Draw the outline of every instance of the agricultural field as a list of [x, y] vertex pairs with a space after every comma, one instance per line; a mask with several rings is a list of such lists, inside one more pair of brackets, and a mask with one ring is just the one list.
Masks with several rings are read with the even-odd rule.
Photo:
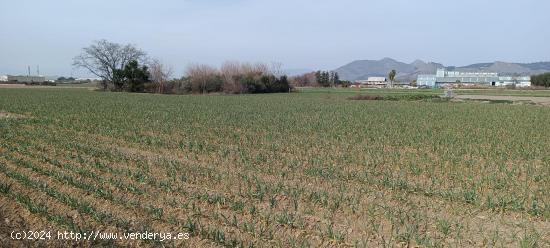
[[[302, 90], [297, 93], [255, 95], [191, 95], [185, 96], [98, 92], [85, 89], [13, 89], [1, 88], [0, 93], [0, 237], [2, 244], [12, 247], [56, 245], [134, 247], [193, 247], [216, 246], [247, 247], [550, 247], [550, 107], [494, 103], [417, 100], [389, 101], [358, 101], [349, 99], [356, 92], [347, 90]], [[83, 232], [187, 232], [191, 238], [184, 240], [112, 240], [62, 241], [11, 240], [9, 235], [12, 230], [51, 230]], [[417, 94], [442, 94], [438, 91], [386, 91], [384, 95]]]

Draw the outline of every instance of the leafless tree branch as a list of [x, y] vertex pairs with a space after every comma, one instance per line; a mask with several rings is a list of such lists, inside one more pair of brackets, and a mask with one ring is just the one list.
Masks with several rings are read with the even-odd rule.
[[117, 70], [122, 70], [126, 64], [133, 60], [143, 63], [146, 61], [146, 53], [130, 44], [122, 45], [117, 43], [113, 43], [103, 39], [103, 40], [96, 41], [88, 47], [83, 48], [81, 54], [73, 58], [73, 66], [83, 68], [87, 70], [94, 75], [99, 77], [105, 81], [112, 83], [114, 79], [114, 72]]

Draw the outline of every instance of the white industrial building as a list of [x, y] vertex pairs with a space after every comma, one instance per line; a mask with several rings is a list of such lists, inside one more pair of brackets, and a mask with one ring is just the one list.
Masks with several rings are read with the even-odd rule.
[[458, 84], [467, 85], [502, 86], [513, 85], [520, 87], [527, 87], [531, 86], [531, 80], [529, 76], [519, 76], [515, 77], [509, 76], [499, 76], [498, 73], [486, 72], [469, 72], [447, 71], [443, 68], [437, 69], [436, 74], [428, 74], [418, 75], [417, 80], [417, 85], [427, 87], [436, 88], [448, 85], [454, 85]]
[[8, 81], [8, 79], [7, 75], [0, 75], [0, 82], [4, 82]]
[[15, 76], [7, 75], [7, 81], [11, 83], [35, 83], [33, 82], [39, 83], [47, 81], [45, 80], [47, 79], [43, 76]]
[[531, 78], [528, 76], [513, 77], [509, 77], [505, 76], [506, 77], [499, 77], [499, 81], [494, 85], [497, 86], [502, 86], [515, 85], [521, 87], [527, 87], [531, 86]]

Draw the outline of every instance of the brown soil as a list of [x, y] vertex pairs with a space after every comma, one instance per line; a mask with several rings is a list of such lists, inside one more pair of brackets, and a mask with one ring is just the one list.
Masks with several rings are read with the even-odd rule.
[[484, 95], [459, 95], [455, 97], [456, 99], [471, 100], [503, 100], [517, 102], [531, 102], [538, 105], [550, 106], [550, 97], [540, 97], [518, 96], [504, 96]]

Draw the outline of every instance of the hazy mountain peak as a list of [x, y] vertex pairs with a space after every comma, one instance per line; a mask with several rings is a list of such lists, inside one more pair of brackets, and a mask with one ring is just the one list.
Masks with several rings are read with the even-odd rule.
[[399, 62], [393, 59], [388, 57], [385, 57], [383, 58], [379, 61], [384, 62]]
[[419, 66], [423, 65], [426, 65], [427, 63], [422, 60], [418, 59], [414, 61], [410, 64], [412, 65], [416, 65], [414, 66], [421, 65]]

